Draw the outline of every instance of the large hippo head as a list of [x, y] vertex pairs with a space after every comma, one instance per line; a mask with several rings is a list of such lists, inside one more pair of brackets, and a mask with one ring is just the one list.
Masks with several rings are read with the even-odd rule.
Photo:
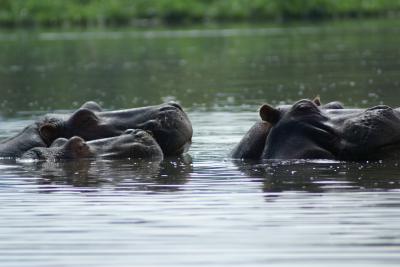
[[[257, 121], [248, 131], [241, 140], [234, 148], [231, 153], [231, 157], [239, 159], [260, 159], [268, 136], [271, 129], [273, 125], [266, 119], [261, 121]], [[312, 101], [314, 105], [321, 109], [326, 110], [342, 110], [344, 109], [343, 105], [339, 102], [335, 101], [324, 104], [321, 104], [320, 98], [316, 96]], [[281, 117], [285, 113], [292, 108], [293, 105], [281, 105], [276, 108], [274, 108], [267, 106], [261, 108], [262, 113], [260, 114], [263, 116], [269, 115], [268, 111], [272, 111], [272, 115], [278, 113], [277, 117]], [[265, 109], [268, 107], [268, 110]]]
[[41, 126], [39, 130], [41, 136], [47, 144], [51, 144], [55, 139], [60, 137], [69, 138], [73, 136], [78, 136], [86, 140], [93, 140], [121, 135], [126, 129], [142, 129], [151, 132], [166, 156], [178, 155], [186, 151], [190, 145], [193, 132], [191, 123], [181, 106], [175, 103], [162, 104], [162, 105], [130, 109], [125, 110], [98, 112], [92, 109], [85, 107], [79, 109], [69, 117], [51, 121]]
[[86, 158], [103, 158], [114, 159], [119, 158], [150, 159], [161, 160], [163, 156], [162, 150], [151, 134], [143, 130], [135, 129], [137, 130], [129, 129], [119, 136], [89, 141], [84, 141], [81, 137], [75, 136], [69, 139], [63, 138], [56, 139], [50, 147], [36, 147], [29, 150], [22, 155], [22, 159], [28, 159], [52, 161], [65, 160], [70, 160]]
[[377, 106], [366, 110], [354, 109], [325, 109], [318, 106], [314, 101], [306, 100], [300, 100], [289, 108], [285, 109], [274, 108], [268, 105], [264, 105], [259, 109], [262, 120], [272, 124], [261, 157], [265, 159], [314, 159], [318, 158], [325, 159], [350, 160], [370, 160], [396, 157], [400, 148], [400, 112], [387, 106]]
[[[0, 142], [0, 158], [14, 158], [19, 157], [25, 152], [32, 148], [37, 147], [46, 147], [50, 145], [49, 140], [42, 135], [40, 131], [43, 127], [47, 127], [50, 125], [58, 125], [56, 126], [64, 125], [65, 119], [66, 116], [58, 115], [46, 115], [26, 127], [20, 132], [16, 135], [9, 138], [5, 139]], [[86, 109], [94, 111], [101, 111], [101, 107], [97, 103], [92, 101], [88, 101], [82, 105], [81, 109]]]
[[40, 127], [48, 122], [36, 122], [26, 127], [20, 132], [16, 135], [9, 138], [5, 139], [0, 142], [0, 158], [15, 158], [21, 156], [25, 152], [30, 149], [34, 147], [46, 147], [47, 145], [41, 136], [39, 132]]

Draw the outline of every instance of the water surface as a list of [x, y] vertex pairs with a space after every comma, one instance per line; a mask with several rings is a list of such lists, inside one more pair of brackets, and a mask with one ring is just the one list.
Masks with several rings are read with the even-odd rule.
[[291, 266], [398, 266], [400, 259], [400, 162], [349, 163], [329, 161], [288, 161], [246, 162], [230, 160], [227, 153], [257, 119], [257, 107], [264, 102], [275, 104], [320, 94], [323, 101], [340, 100], [349, 106], [364, 107], [381, 103], [397, 105], [400, 32], [397, 21], [329, 24], [320, 26], [306, 25], [278, 28], [264, 27], [231, 29], [141, 31], [43, 32], [0, 33], [0, 61], [1, 101], [0, 136], [4, 138], [14, 134], [46, 111], [69, 112], [87, 100], [97, 100], [107, 109], [155, 104], [171, 99], [179, 101], [187, 110], [194, 126], [193, 144], [188, 155], [159, 162], [113, 161], [105, 160], [38, 164], [4, 161], [0, 165], [0, 266], [264, 266], [268, 265]]

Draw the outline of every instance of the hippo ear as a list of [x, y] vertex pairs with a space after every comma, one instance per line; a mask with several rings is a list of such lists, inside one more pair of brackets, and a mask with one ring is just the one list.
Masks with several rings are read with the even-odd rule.
[[272, 107], [266, 104], [265, 104], [260, 107], [259, 113], [262, 120], [268, 122], [272, 124], [276, 124], [279, 120], [281, 115], [279, 110]]
[[45, 142], [48, 145], [50, 145], [55, 139], [59, 137], [59, 133], [58, 129], [56, 125], [49, 123], [47, 123], [39, 127], [39, 133], [41, 137]]
[[84, 126], [88, 127], [92, 126], [97, 125], [97, 124], [99, 120], [98, 118], [93, 111], [85, 108], [82, 108], [78, 110], [69, 118], [68, 123], [69, 127], [79, 127]]
[[320, 97], [318, 94], [312, 101], [317, 106], [321, 106], [321, 102]]

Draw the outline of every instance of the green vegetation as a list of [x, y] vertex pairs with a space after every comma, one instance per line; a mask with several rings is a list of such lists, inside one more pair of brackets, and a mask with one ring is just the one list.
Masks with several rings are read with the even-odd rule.
[[393, 16], [398, 14], [400, 10], [400, 0], [0, 0], [0, 25], [5, 26], [68, 26], [72, 25], [87, 26], [120, 25], [136, 25], [157, 23], [161, 24], [214, 22], [229, 21], [282, 21], [294, 19], [306, 19], [304, 20], [372, 16]]
[[89, 37], [86, 30], [26, 31], [3, 32], [0, 36], [0, 96], [0, 121], [9, 116], [26, 116], [56, 109], [71, 109], [88, 100], [95, 100], [108, 109], [135, 107], [157, 104], [173, 99], [182, 103], [185, 108], [216, 111], [221, 110], [232, 112], [243, 110], [255, 112], [262, 103], [278, 104], [283, 100], [290, 103], [299, 99], [321, 95], [324, 102], [339, 100], [349, 107], [366, 107], [384, 103], [390, 106], [399, 106], [398, 94], [400, 89], [399, 67], [400, 19], [375, 20], [330, 22], [319, 25], [293, 25], [283, 27], [242, 29], [229, 29], [227, 35], [224, 30], [188, 31], [153, 30], [150, 35], [129, 29], [91, 31]]

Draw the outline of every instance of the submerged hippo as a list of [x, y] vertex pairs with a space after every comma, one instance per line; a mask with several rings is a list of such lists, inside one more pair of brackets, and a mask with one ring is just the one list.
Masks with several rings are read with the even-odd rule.
[[[271, 123], [265, 120], [262, 120], [255, 123], [245, 135], [239, 143], [233, 150], [231, 155], [233, 158], [248, 159], [260, 159], [268, 136], [270, 131], [272, 127]], [[322, 105], [319, 97], [315, 97], [312, 101], [315, 105], [325, 110], [333, 109], [337, 110], [338, 109], [343, 110], [344, 108], [341, 103], [336, 101], [332, 102]], [[276, 109], [283, 113], [287, 112], [293, 105], [281, 105]]]
[[175, 103], [169, 103], [153, 106], [113, 111], [102, 111], [100, 106], [94, 102], [87, 102], [82, 107], [72, 114], [65, 115], [55, 114], [49, 114], [40, 119], [36, 122], [28, 126], [21, 132], [15, 136], [2, 141], [0, 144], [0, 157], [19, 157], [28, 150], [35, 147], [48, 147], [52, 142], [58, 138], [70, 138], [77, 135], [85, 140], [92, 140], [110, 137], [118, 136], [128, 129], [142, 129], [151, 132], [154, 137], [160, 146], [165, 156], [179, 155], [187, 151], [190, 145], [193, 132], [191, 123], [181, 106]]
[[161, 105], [113, 111], [103, 111], [97, 112], [87, 108], [81, 108], [71, 115], [67, 117], [63, 116], [54, 116], [39, 128], [40, 137], [49, 145], [56, 139], [61, 137], [68, 138], [75, 136], [79, 136], [88, 141], [103, 138], [118, 136], [128, 129], [142, 129], [151, 132], [162, 149], [165, 156], [179, 155], [187, 151], [190, 145], [193, 132], [191, 123], [183, 109], [177, 103], [169, 103]]
[[66, 160], [89, 158], [99, 158], [97, 157], [112, 159], [121, 158], [150, 159], [161, 160], [163, 156], [162, 150], [151, 134], [143, 130], [135, 130], [129, 129], [119, 136], [95, 140], [86, 142], [81, 137], [75, 136], [69, 139], [62, 138], [56, 139], [50, 147], [38, 147], [30, 149], [22, 155], [22, 159], [45, 160], [49, 161]]
[[[16, 135], [9, 138], [5, 139], [0, 142], [0, 157], [5, 158], [14, 158], [19, 157], [25, 152], [32, 148], [37, 147], [47, 147], [48, 143], [43, 138], [40, 133], [40, 128], [45, 125], [52, 124], [56, 119], [52, 118], [52, 116], [47, 115], [30, 125], [24, 128], [21, 132]], [[82, 105], [81, 109], [88, 109], [94, 111], [101, 111], [100, 105], [93, 101], [89, 101]]]
[[[327, 109], [317, 105], [314, 101], [306, 100], [300, 100], [291, 107], [282, 109], [264, 105], [260, 109], [260, 115], [263, 121], [269, 126], [263, 145], [257, 152], [259, 159], [328, 159], [357, 161], [362, 160], [376, 160], [400, 157], [400, 111], [386, 106], [378, 106], [364, 110], [360, 109]], [[245, 140], [241, 140], [242, 147]], [[248, 133], [247, 138], [252, 136]]]

